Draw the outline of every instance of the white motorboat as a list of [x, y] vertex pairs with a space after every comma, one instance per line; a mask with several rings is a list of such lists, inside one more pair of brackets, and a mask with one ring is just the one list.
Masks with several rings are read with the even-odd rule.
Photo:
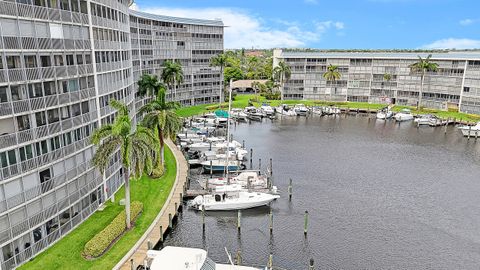
[[307, 109], [304, 104], [296, 104], [293, 109], [295, 111], [296, 115], [302, 116], [306, 116], [309, 110], [308, 111], [308, 107]]
[[264, 114], [255, 107], [251, 106], [247, 106], [249, 107], [245, 107], [244, 111], [247, 115], [247, 118], [254, 121], [262, 121]]
[[337, 107], [332, 106], [329, 106], [322, 108], [322, 111], [324, 115], [328, 115], [339, 114], [341, 113], [341, 110]]
[[146, 261], [147, 265], [143, 265], [142, 269], [159, 270], [263, 270], [267, 268], [258, 268], [234, 265], [231, 261], [230, 255], [228, 253], [230, 264], [218, 264], [208, 257], [207, 251], [202, 249], [181, 247], [167, 246], [160, 250], [149, 250], [146, 252], [147, 257]]
[[[191, 144], [187, 146], [190, 152], [191, 151], [209, 151], [216, 150], [224, 148], [228, 148], [227, 147], [227, 142], [223, 141], [218, 141], [216, 142], [200, 142]], [[242, 144], [234, 140], [232, 140], [228, 145], [229, 148], [238, 148], [242, 147]]]
[[428, 115], [423, 115], [414, 119], [414, 122], [418, 124], [419, 126], [421, 125], [438, 126], [446, 124], [447, 121], [439, 118], [434, 115], [426, 114]]
[[276, 111], [281, 114], [287, 116], [295, 116], [297, 115], [293, 109], [289, 107], [290, 106], [286, 104], [282, 104], [276, 108]]
[[409, 121], [414, 119], [414, 117], [409, 109], [402, 109], [401, 111], [395, 114], [395, 116], [394, 116], [396, 121]]
[[236, 171], [241, 169], [241, 163], [237, 160], [230, 160], [222, 159], [218, 159], [216, 160], [209, 160], [201, 162], [201, 164], [205, 172], [206, 171], [207, 172], [211, 170], [213, 172], [221, 172], [226, 171], [228, 165], [228, 171]]
[[231, 119], [232, 118], [236, 120], [239, 121], [248, 122], [247, 115], [242, 109], [237, 108], [233, 108], [230, 112]]
[[475, 137], [480, 136], [480, 122], [479, 122], [474, 126], [470, 126], [466, 125], [458, 127], [458, 129], [462, 132], [463, 136], [468, 136]]
[[226, 185], [222, 186], [217, 186], [212, 194], [204, 195], [200, 195], [194, 198], [191, 206], [201, 211], [203, 207], [207, 211], [224, 211], [248, 209], [267, 205], [276, 199], [280, 198], [280, 196], [272, 194], [259, 192], [249, 192], [240, 185]]
[[393, 111], [389, 110], [391, 109], [387, 107], [377, 112], [376, 117], [378, 119], [384, 119], [382, 120], [388, 119], [392, 117], [393, 117]]
[[[230, 184], [237, 184], [247, 189], [265, 189], [269, 188], [268, 183], [268, 179], [265, 175], [261, 175], [258, 171], [243, 171], [237, 175], [229, 177], [230, 181]], [[217, 178], [211, 178], [207, 179], [203, 184], [202, 182], [204, 188], [207, 188], [207, 185], [210, 188], [219, 186], [223, 186], [228, 184], [227, 177], [219, 177]], [[277, 193], [277, 188], [272, 186], [272, 192], [273, 194]]]
[[275, 111], [274, 110], [270, 105], [264, 104], [260, 107], [260, 109], [266, 116], [270, 116], [274, 115]]

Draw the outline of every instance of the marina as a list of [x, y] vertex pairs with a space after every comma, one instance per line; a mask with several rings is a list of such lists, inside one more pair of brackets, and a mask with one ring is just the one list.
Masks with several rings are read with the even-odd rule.
[[[414, 121], [376, 120], [373, 112], [366, 114], [353, 112], [353, 115], [322, 117], [312, 113], [307, 116], [279, 117], [273, 121], [265, 118], [260, 122], [232, 124], [233, 140], [245, 142], [246, 149], [253, 149], [253, 153], [244, 164], [268, 173], [269, 159], [273, 159], [274, 182], [282, 196], [266, 207], [238, 211], [199, 211], [188, 207], [188, 200], [184, 201], [185, 211], [180, 215], [178, 224], [166, 237], [163, 245], [187, 246], [208, 249], [210, 258], [226, 264], [224, 248], [241, 254], [244, 265], [265, 265], [273, 256], [273, 265], [288, 269], [305, 269], [312, 257], [320, 269], [397, 268], [422, 268], [427, 266], [439, 269], [474, 269], [480, 258], [469, 252], [471, 242], [480, 241], [474, 232], [479, 230], [480, 219], [472, 223], [466, 220], [477, 219], [471, 213], [480, 202], [474, 191], [480, 188], [479, 184], [473, 181], [480, 171], [478, 156], [480, 147], [475, 141], [463, 137], [462, 132], [451, 124], [438, 127], [419, 127]], [[210, 177], [210, 172], [199, 169], [190, 169], [190, 198], [208, 194], [196, 179]], [[472, 224], [458, 229], [457, 224]], [[448, 166], [455, 161], [455, 167]]]

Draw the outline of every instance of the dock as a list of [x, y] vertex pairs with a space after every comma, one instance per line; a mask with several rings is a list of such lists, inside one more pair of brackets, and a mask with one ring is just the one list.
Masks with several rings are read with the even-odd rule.
[[176, 179], [169, 196], [158, 215], [144, 234], [124, 257], [120, 261], [113, 269], [119, 269], [126, 270], [137, 269], [137, 266], [143, 265], [146, 258], [147, 251], [155, 246], [159, 241], [163, 240], [163, 236], [168, 229], [171, 229], [172, 225], [172, 220], [177, 216], [179, 207], [181, 207], [183, 199], [183, 195], [187, 182], [188, 164], [182, 153], [178, 148], [171, 140], [167, 140], [166, 143], [173, 153], [176, 161], [176, 169], [177, 167]]

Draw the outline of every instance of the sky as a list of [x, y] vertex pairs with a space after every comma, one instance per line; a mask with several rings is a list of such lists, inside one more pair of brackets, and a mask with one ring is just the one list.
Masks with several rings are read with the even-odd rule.
[[354, 49], [461, 49], [480, 48], [480, 0], [278, 0], [140, 0], [136, 0], [132, 8], [137, 10], [169, 16], [205, 19], [222, 19], [225, 25], [225, 49], [253, 48], [257, 49], [282, 48]]

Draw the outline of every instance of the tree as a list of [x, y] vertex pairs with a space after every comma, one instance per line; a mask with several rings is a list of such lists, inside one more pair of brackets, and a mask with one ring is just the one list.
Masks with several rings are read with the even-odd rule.
[[[338, 66], [330, 64], [327, 68], [327, 70], [323, 75], [323, 76], [326, 80], [332, 84], [336, 84], [334, 83], [341, 78], [341, 74], [338, 70]], [[332, 98], [332, 94], [330, 91], [330, 101]], [[335, 85], [335, 95], [337, 90], [337, 89]]]
[[165, 138], [170, 138], [174, 140], [177, 134], [182, 129], [182, 121], [175, 111], [181, 105], [177, 102], [166, 102], [165, 87], [162, 85], [158, 90], [156, 98], [139, 109], [139, 111], [144, 117], [141, 125], [157, 132], [157, 138], [160, 143], [161, 166], [163, 170], [164, 160], [164, 146]]
[[182, 83], [183, 83], [184, 77], [182, 68], [181, 63], [177, 61], [168, 60], [164, 62], [161, 77], [164, 83], [168, 85], [173, 96], [172, 100], [176, 100], [176, 90], [177, 84]]
[[280, 61], [277, 67], [274, 68], [274, 76], [277, 82], [279, 82], [281, 88], [280, 92], [281, 98], [281, 100], [283, 100], [284, 90], [284, 84], [286, 81], [286, 80], [290, 79], [291, 75], [291, 71], [290, 66], [287, 65], [284, 61]]
[[250, 56], [247, 58], [247, 62], [246, 75], [247, 79], [258, 79], [259, 77], [258, 70], [260, 67], [260, 59], [255, 56]]
[[235, 80], [240, 80], [244, 79], [243, 73], [239, 67], [226, 67], [224, 71], [224, 84], [227, 85], [229, 84], [230, 80], [237, 81]]
[[222, 93], [224, 90], [222, 86], [224, 85], [223, 81], [224, 71], [225, 66], [226, 68], [227, 62], [227, 58], [226, 54], [222, 53], [212, 57], [210, 60], [210, 66], [220, 67], [220, 72], [221, 76], [220, 80], [221, 80], [220, 86], [219, 101], [220, 105], [222, 102]]
[[417, 106], [417, 110], [419, 109], [421, 104], [423, 92], [424, 81], [426, 74], [426, 72], [431, 71], [437, 71], [438, 67], [437, 63], [430, 62], [432, 55], [430, 54], [424, 59], [420, 56], [418, 56], [419, 60], [419, 61], [409, 66], [412, 73], [420, 73], [421, 79], [421, 84]]
[[[390, 83], [391, 79], [392, 79], [392, 75], [388, 73], [385, 73], [383, 76], [384, 81], [386, 81], [388, 85], [389, 89], [389, 92], [391, 87]], [[385, 90], [384, 92], [384, 97], [385, 95]]]
[[113, 100], [109, 103], [118, 113], [112, 124], [107, 124], [102, 126], [94, 132], [91, 139], [93, 144], [98, 147], [92, 160], [94, 166], [98, 168], [103, 175], [109, 163], [112, 156], [120, 149], [120, 153], [125, 186], [125, 198], [126, 224], [127, 228], [131, 228], [130, 213], [130, 171], [133, 171], [133, 176], [136, 178], [142, 175], [146, 170], [148, 172], [152, 170], [152, 165], [156, 161], [158, 153], [158, 141], [153, 132], [149, 129], [139, 125], [133, 129], [127, 106], [119, 101]]
[[251, 86], [254, 90], [255, 99], [258, 101], [257, 93], [260, 88], [261, 90], [262, 83], [258, 81], [253, 81], [251, 84]]
[[140, 96], [151, 96], [155, 95], [157, 90], [158, 90], [160, 83], [157, 76], [155, 75], [147, 74], [143, 74], [140, 78], [137, 83], [138, 85], [138, 92]]

